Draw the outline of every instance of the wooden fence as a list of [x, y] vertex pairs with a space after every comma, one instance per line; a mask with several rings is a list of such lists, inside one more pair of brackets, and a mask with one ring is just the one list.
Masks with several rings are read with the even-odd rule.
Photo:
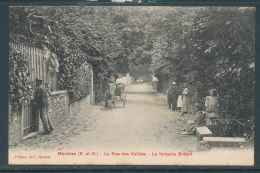
[[[35, 79], [40, 79], [44, 81], [48, 81], [47, 74], [46, 63], [46, 59], [44, 58], [45, 54], [45, 51], [41, 49], [33, 47], [31, 47], [16, 43], [10, 43], [10, 46], [14, 47], [16, 49], [20, 50], [22, 54], [26, 56], [30, 62], [29, 66], [30, 66], [31, 77], [32, 81], [35, 81]], [[35, 126], [35, 122], [33, 122], [33, 116], [32, 118], [33, 113], [32, 109], [32, 105], [29, 103], [30, 104], [22, 105], [22, 122], [23, 136], [27, 136], [26, 135], [35, 131], [39, 128]], [[35, 82], [34, 85], [35, 87]]]
[[45, 81], [47, 80], [46, 61], [44, 57], [45, 53], [45, 51], [41, 49], [27, 46], [21, 44], [15, 43], [11, 43], [11, 46], [19, 50], [28, 58], [30, 62], [30, 65], [31, 77], [34, 82], [36, 78], [41, 79]]

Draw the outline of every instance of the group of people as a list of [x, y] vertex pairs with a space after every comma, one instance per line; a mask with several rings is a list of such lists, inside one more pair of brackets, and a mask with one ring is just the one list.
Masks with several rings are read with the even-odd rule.
[[[213, 89], [209, 90], [209, 94], [210, 95], [205, 98], [205, 103], [203, 107], [201, 105], [197, 110], [195, 119], [188, 122], [186, 131], [182, 134], [193, 134], [196, 127], [202, 124], [204, 124], [210, 128], [212, 128], [213, 120], [214, 118], [218, 118], [220, 116], [218, 115], [219, 109], [219, 104], [217, 96], [216, 89]], [[176, 82], [172, 82], [169, 86], [167, 92], [167, 97], [168, 101], [169, 109], [172, 109], [174, 111], [181, 111], [182, 115], [186, 114], [190, 112], [190, 98], [191, 96], [188, 84], [186, 83], [185, 82], [181, 88], [181, 85], [177, 86]]]
[[177, 86], [176, 82], [172, 82], [169, 86], [167, 90], [167, 97], [168, 101], [169, 109], [172, 109], [172, 111], [181, 111], [182, 114], [186, 114], [189, 112], [190, 102], [190, 96], [189, 89], [187, 83], [184, 83], [183, 85], [183, 89], [181, 86]]

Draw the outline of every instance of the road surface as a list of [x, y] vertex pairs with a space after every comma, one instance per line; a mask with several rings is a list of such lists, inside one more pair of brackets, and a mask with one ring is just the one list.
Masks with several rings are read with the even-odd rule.
[[[172, 165], [253, 165], [254, 153], [253, 147], [249, 149], [233, 148], [217, 148], [209, 150], [204, 150], [199, 147], [199, 141], [197, 137], [192, 135], [181, 135], [185, 127], [186, 122], [194, 118], [194, 115], [188, 115], [182, 116], [180, 113], [169, 110], [166, 100], [166, 95], [153, 91], [150, 85], [143, 84], [133, 85], [128, 87], [126, 108], [123, 108], [123, 103], [116, 103], [116, 108], [109, 110], [105, 110], [104, 105], [84, 106], [79, 114], [75, 116], [71, 116], [60, 122], [53, 122], [55, 130], [49, 135], [43, 135], [40, 133], [9, 148], [9, 164], [110, 164], [129, 165], [133, 164]], [[160, 153], [175, 153], [177, 156], [168, 156], [160, 155]], [[146, 153], [146, 156], [134, 156], [130, 153], [138, 153]], [[60, 155], [61, 151], [63, 153], [75, 153], [77, 156], [65, 155]], [[38, 159], [19, 159], [19, 157], [30, 157], [31, 155]], [[40, 155], [45, 155], [48, 159], [39, 159]], [[129, 153], [129, 156], [122, 156], [122, 152]], [[113, 153], [121, 153], [120, 157], [111, 154]], [[179, 153], [190, 154], [179, 156]], [[99, 152], [99, 156], [91, 154]], [[77, 155], [81, 151], [83, 155]]]
[[198, 146], [198, 139], [194, 136], [186, 136], [181, 134], [185, 128], [186, 121], [194, 117], [190, 115], [182, 116], [179, 112], [175, 112], [168, 109], [168, 107], [165, 94], [161, 94], [154, 91], [150, 85], [146, 84], [136, 84], [128, 87], [127, 92], [127, 101], [125, 109], [121, 102], [116, 102], [116, 108], [109, 110], [104, 109], [104, 105], [86, 106], [78, 116], [70, 117], [65, 122], [57, 124], [53, 122], [55, 129], [51, 135], [45, 135], [39, 134], [18, 144], [17, 146], [11, 147], [13, 150], [21, 148], [27, 150], [35, 149], [54, 150], [73, 149], [77, 148], [96, 149], [127, 149], [131, 148], [136, 149], [148, 148], [171, 149], [183, 151], [195, 151]]

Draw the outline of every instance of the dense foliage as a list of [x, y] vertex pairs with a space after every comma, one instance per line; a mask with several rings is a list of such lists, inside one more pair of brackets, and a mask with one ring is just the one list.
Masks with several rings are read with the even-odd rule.
[[[86, 64], [87, 63], [83, 64], [78, 68], [75, 69], [75, 72], [74, 70], [70, 79], [74, 79], [72, 80], [67, 80], [67, 81], [66, 85], [71, 87], [67, 88], [67, 89], [70, 95], [70, 99], [72, 102], [84, 98], [84, 97], [89, 95], [91, 91], [92, 79], [92, 67], [88, 65]], [[69, 73], [68, 75], [70, 75]]]
[[10, 45], [9, 49], [10, 53], [9, 66], [9, 101], [12, 105], [16, 106], [15, 105], [19, 106], [19, 104], [25, 104], [29, 102], [33, 97], [33, 84], [31, 80], [30, 74], [29, 63], [29, 59], [25, 56], [18, 50], [12, 46]]
[[124, 52], [121, 47], [120, 34], [118, 34], [113, 18], [113, 11], [103, 7], [99, 7], [95, 8], [91, 7], [87, 8], [83, 7], [13, 7], [10, 10], [10, 40], [19, 42], [29, 46], [41, 48], [47, 47], [52, 52], [56, 54], [60, 65], [58, 75], [59, 88], [68, 90], [73, 99], [85, 97], [88, 92], [81, 92], [82, 96], [78, 96], [74, 97], [73, 95], [78, 95], [79, 91], [74, 90], [76, 84], [83, 85], [78, 83], [76, 76], [78, 75], [77, 69], [80, 68], [80, 65], [86, 62], [90, 63], [93, 67], [95, 84], [95, 92], [105, 95], [103, 91], [98, 85], [106, 86], [109, 76], [115, 76], [119, 73], [126, 69], [126, 63], [120, 59]]
[[120, 74], [130, 73], [136, 79], [142, 77], [148, 80], [152, 73], [159, 79], [159, 86], [167, 85], [167, 82], [175, 81], [179, 83], [187, 82], [190, 86], [193, 105], [197, 104], [204, 105], [204, 100], [210, 89], [215, 88], [217, 91], [222, 111], [226, 111], [225, 117], [236, 117], [249, 120], [253, 125], [254, 117], [254, 85], [255, 61], [254, 46], [255, 12], [253, 8], [229, 7], [123, 7], [95, 7], [91, 6], [85, 7], [10, 7], [10, 41], [15, 40], [31, 46], [42, 48], [45, 46], [57, 55], [60, 65], [58, 74], [60, 88], [69, 90], [74, 100], [79, 99], [87, 95], [87, 91], [82, 92], [76, 91], [79, 85], [77, 75], [81, 65], [87, 62], [92, 65], [94, 73], [94, 87], [96, 103], [105, 98], [105, 91], [111, 76], [116, 77]]
[[249, 117], [254, 115], [254, 54], [254, 10], [247, 8], [217, 8], [210, 11], [207, 9], [202, 10], [196, 17], [196, 25], [199, 26], [197, 31], [195, 31], [193, 35], [194, 40], [194, 58], [198, 60], [193, 60], [195, 67], [198, 71], [197, 78], [202, 83], [194, 82], [198, 85], [200, 94], [202, 96], [207, 94], [204, 89], [216, 88], [222, 105], [222, 110], [228, 111], [228, 114], [233, 117], [237, 116], [248, 119]]
[[[223, 111], [227, 111], [229, 116], [248, 118], [253, 115], [254, 107], [254, 15], [254, 10], [250, 8], [183, 8], [184, 12], [180, 14], [179, 18], [173, 17], [176, 12], [172, 11], [172, 15], [168, 14], [163, 15], [159, 22], [164, 26], [160, 33], [154, 41], [154, 50], [153, 58], [155, 74], [158, 78], [166, 77], [169, 80], [174, 80], [180, 83], [187, 82], [193, 89], [192, 97], [196, 97], [195, 102], [199, 102], [203, 104], [205, 98], [208, 94], [209, 89], [216, 88]], [[167, 32], [171, 30], [174, 32]]]
[[[222, 8], [183, 8], [178, 17], [172, 17], [177, 15], [178, 10], [170, 12], [161, 15], [157, 22], [161, 24], [162, 29], [154, 27], [151, 32], [155, 34], [153, 54], [153, 64], [155, 75], [160, 79], [182, 83], [186, 82], [190, 85], [193, 105], [198, 104], [204, 104], [205, 98], [209, 93], [209, 90], [213, 88], [217, 90], [218, 96], [220, 103], [220, 110], [227, 112], [222, 116], [230, 118], [239, 118], [249, 120], [250, 127], [253, 123], [254, 111], [254, 101], [255, 67], [254, 42], [255, 12], [253, 8]], [[252, 128], [248, 128], [247, 134], [250, 138], [254, 134]], [[161, 32], [156, 35], [156, 30]]]

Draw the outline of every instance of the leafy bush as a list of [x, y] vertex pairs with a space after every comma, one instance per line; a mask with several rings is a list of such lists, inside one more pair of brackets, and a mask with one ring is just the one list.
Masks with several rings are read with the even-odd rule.
[[80, 62], [77, 58], [77, 56], [71, 56], [66, 58], [60, 59], [61, 64], [59, 73], [58, 74], [59, 79], [58, 81], [60, 90], [61, 89], [66, 89], [69, 93], [71, 103], [72, 102], [79, 100], [89, 95], [92, 83], [92, 68], [83, 58]]
[[71, 100], [73, 101], [81, 99], [89, 95], [90, 93], [92, 82], [92, 69], [90, 65], [87, 65], [86, 63], [82, 65], [81, 66], [75, 73], [75, 77], [73, 77], [73, 82], [70, 82], [73, 84], [72, 90], [69, 90], [70, 93], [71, 91], [72, 98]]

